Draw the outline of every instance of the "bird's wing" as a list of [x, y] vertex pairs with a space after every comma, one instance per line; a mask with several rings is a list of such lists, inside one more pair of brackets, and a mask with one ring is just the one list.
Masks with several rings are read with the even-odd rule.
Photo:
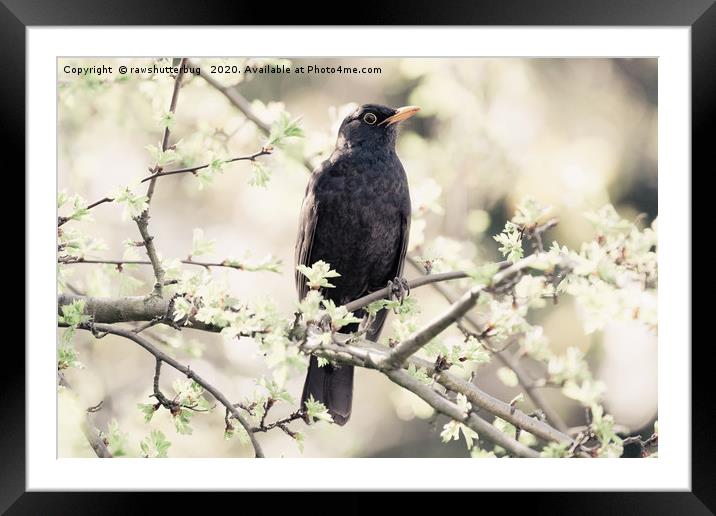
[[[311, 253], [316, 225], [318, 218], [318, 203], [310, 192], [310, 182], [301, 209], [298, 232], [295, 250], [295, 265], [305, 265], [310, 267]], [[308, 291], [306, 282], [307, 278], [296, 269], [295, 276], [296, 287], [300, 299], [304, 298]]]
[[[400, 217], [401, 231], [399, 243], [400, 247], [397, 257], [397, 262], [393, 268], [394, 273], [387, 279], [392, 280], [396, 277], [402, 277], [405, 259], [407, 253], [410, 229], [410, 215], [408, 210], [408, 213], [401, 213]], [[375, 341], [379, 338], [389, 311], [385, 309], [378, 312], [367, 334], [368, 340]], [[385, 288], [384, 284], [379, 288]]]
[[400, 244], [401, 246], [398, 258], [398, 263], [396, 266], [396, 276], [402, 276], [405, 259], [407, 252], [409, 240], [411, 219], [409, 209], [406, 213], [401, 213], [401, 240]]

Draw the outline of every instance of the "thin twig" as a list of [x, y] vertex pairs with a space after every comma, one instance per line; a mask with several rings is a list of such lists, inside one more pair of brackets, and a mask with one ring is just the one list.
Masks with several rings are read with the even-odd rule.
[[[80, 423], [80, 427], [83, 434], [88, 443], [98, 458], [114, 458], [100, 432], [94, 425], [91, 420], [91, 414], [100, 410], [103, 404], [103, 399], [100, 402], [93, 406], [86, 409], [85, 416]], [[71, 386], [62, 373], [58, 374], [59, 380], [59, 385], [67, 389], [73, 390]]]
[[[264, 134], [269, 135], [271, 131], [271, 125], [260, 118], [253, 110], [249, 101], [238, 92], [235, 87], [225, 86], [218, 81], [208, 72], [203, 68], [200, 67], [200, 76], [210, 85], [220, 93], [249, 120], [257, 126]], [[303, 164], [309, 171], [313, 169], [313, 165], [307, 158], [303, 158]], [[191, 60], [188, 64], [191, 65]]]
[[[413, 356], [415, 346], [411, 345], [406, 360], [399, 361], [402, 367], [406, 367], [410, 364], [423, 368], [441, 385], [452, 391], [464, 394], [476, 410], [483, 409], [544, 440], [573, 444], [573, 439], [543, 421], [531, 417], [507, 403], [493, 397], [478, 388], [473, 384], [457, 377], [448, 371], [435, 370], [435, 364]], [[368, 341], [360, 340], [361, 346], [346, 343], [334, 344], [321, 344], [309, 350], [305, 349], [306, 340], [298, 343], [304, 350], [340, 363], [377, 369], [386, 374], [393, 371], [400, 371], [393, 362], [395, 349], [391, 350]], [[166, 313], [166, 300], [149, 301], [138, 297], [136, 304], [132, 298], [115, 299], [87, 298], [72, 296], [61, 296], [61, 305], [76, 299], [83, 299], [87, 301], [86, 312], [95, 317], [95, 321], [109, 320], [113, 322], [136, 320], [149, 314], [160, 315]], [[515, 275], [521, 274], [535, 259], [534, 255], [507, 267], [493, 276], [489, 289], [496, 288], [513, 280]], [[463, 273], [434, 276], [443, 281], [463, 277]], [[103, 330], [112, 326], [95, 323], [96, 330]], [[422, 330], [432, 334], [439, 326]], [[422, 278], [418, 285], [431, 283]], [[204, 328], [210, 331], [219, 331], [219, 328]], [[423, 337], [413, 340], [422, 342]], [[129, 332], [133, 337], [138, 338], [136, 334]], [[351, 339], [351, 335], [346, 335], [345, 339]], [[444, 325], [440, 321], [439, 328]]]
[[[173, 116], [175, 113], [180, 89], [185, 70], [185, 66], [187, 62], [187, 58], [181, 58], [179, 65], [179, 70], [175, 79], [174, 86], [170, 103], [169, 111]], [[168, 125], [165, 127], [162, 139], [161, 149], [163, 152], [167, 151], [169, 144], [170, 130]], [[154, 192], [156, 181], [156, 176], [150, 182], [147, 191], [147, 204], [151, 203]], [[159, 173], [159, 168], [154, 172]]]
[[[466, 278], [470, 275], [464, 271], [453, 271], [442, 273], [422, 276], [408, 281], [408, 284], [411, 290], [426, 285], [439, 282]], [[345, 309], [351, 313], [366, 306], [375, 301], [389, 298], [392, 293], [392, 289], [386, 285], [386, 287], [361, 297], [344, 305]]]
[[241, 424], [247, 432], [249, 436], [254, 449], [255, 455], [258, 459], [264, 457], [263, 452], [254, 434], [248, 421], [223, 393], [196, 373], [188, 366], [182, 364], [167, 354], [158, 349], [146, 339], [132, 331], [106, 324], [94, 323], [91, 322], [78, 325], [78, 329], [86, 330], [91, 332], [98, 331], [123, 337], [136, 343], [150, 353], [159, 361], [163, 362], [172, 367], [200, 385], [223, 405]]
[[[532, 417], [507, 403], [492, 396], [479, 388], [474, 384], [459, 377], [448, 371], [435, 371], [435, 363], [411, 355], [403, 365], [405, 369], [411, 364], [417, 368], [424, 368], [427, 374], [448, 390], [465, 395], [475, 410], [484, 410], [545, 441], [572, 444], [573, 440], [570, 436], [558, 430], [542, 420]], [[336, 335], [337, 343], [320, 343], [310, 349], [311, 353], [341, 364], [376, 369], [386, 374], [397, 369], [386, 369], [387, 359], [392, 349], [374, 342], [365, 340], [360, 341], [360, 346], [345, 343], [351, 336]]]
[[[153, 288], [152, 296], [161, 298], [163, 290], [165, 272], [157, 253], [154, 243], [154, 238], [149, 232], [148, 222], [150, 217], [149, 212], [151, 202], [155, 190], [156, 180], [156, 174], [161, 171], [160, 167], [155, 166], [155, 177], [151, 178], [146, 194], [147, 200], [147, 206], [143, 213], [134, 219], [136, 223], [143, 240], [146, 253], [152, 265], [156, 281]], [[186, 62], [186, 58], [182, 58], [179, 64], [179, 71], [176, 76], [169, 111], [172, 115], [175, 113], [182, 81], [184, 74]], [[163, 152], [167, 150], [169, 146], [170, 129], [167, 124], [164, 130], [161, 148]]]
[[[140, 181], [141, 183], [167, 176], [185, 173], [195, 173], [200, 170], [210, 167], [212, 163], [205, 163], [205, 164], [178, 169], [167, 171], [163, 171], [155, 173], [144, 178]], [[261, 150], [249, 155], [231, 158], [223, 161], [224, 164], [227, 164], [240, 161], [255, 161], [258, 157], [271, 154], [273, 151], [271, 147], [265, 145]]]
[[487, 435], [492, 441], [503, 447], [515, 456], [533, 458], [540, 456], [536, 451], [520, 443], [473, 413], [465, 413], [453, 402], [447, 399], [429, 386], [417, 380], [402, 369], [395, 369], [385, 373], [391, 381], [416, 394], [437, 411], [463, 423], [479, 434]]
[[[506, 366], [514, 371], [523, 390], [533, 403], [537, 407], [543, 411], [550, 422], [563, 433], [568, 433], [568, 428], [566, 424], [559, 414], [554, 409], [520, 365], [518, 361], [511, 356], [506, 346], [500, 350], [495, 350], [494, 355]], [[455, 303], [456, 297], [441, 284], [435, 283], [432, 286], [450, 303]], [[481, 331], [480, 326], [476, 320], [467, 312], [463, 317], [477, 332]], [[421, 266], [410, 256], [405, 259], [415, 268], [420, 270]]]
[[[85, 302], [85, 313], [93, 316], [95, 322], [106, 323], [150, 321], [167, 313], [169, 300], [156, 298], [150, 299], [140, 296], [135, 296], [115, 298], [105, 297], [93, 297], [80, 295], [60, 294], [58, 298], [58, 313], [61, 306], [82, 300]], [[411, 290], [426, 285], [437, 282], [453, 280], [468, 277], [467, 273], [463, 271], [456, 271], [426, 276], [422, 276], [409, 281]], [[385, 288], [344, 305], [351, 312], [368, 305], [375, 300], [388, 298], [390, 290]], [[222, 328], [215, 328], [190, 318], [191, 328], [200, 329], [207, 331], [219, 332]], [[71, 263], [92, 263], [89, 261], [79, 261]], [[192, 261], [191, 264], [205, 265]]]
[[493, 277], [489, 286], [478, 286], [470, 289], [446, 311], [431, 322], [399, 343], [392, 351], [385, 366], [394, 368], [402, 365], [406, 359], [414, 354], [439, 334], [466, 314], [476, 303], [478, 298], [482, 292], [500, 288], [504, 283], [531, 266], [535, 260], [535, 254], [517, 262], [496, 273]]
[[[109, 203], [114, 201], [114, 198], [105, 197], [87, 206], [86, 209], [89, 210], [104, 203]], [[58, 222], [57, 226], [60, 227], [71, 219], [70, 217], [66, 217], [60, 216], [58, 218]]]
[[[150, 260], [129, 260], [93, 259], [77, 258], [69, 256], [58, 258], [58, 263], [65, 264], [102, 264], [115, 265], [119, 267], [126, 265], [151, 265]], [[196, 261], [192, 259], [178, 260], [183, 264], [199, 266], [206, 268], [228, 268], [236, 270], [245, 270], [245, 266], [241, 264], [235, 263], [227, 259], [220, 262], [208, 262]]]
[[288, 416], [284, 418], [280, 419], [266, 425], [263, 420], [258, 427], [254, 427], [253, 430], [255, 432], [266, 432], [270, 430], [276, 428], [280, 428], [286, 432], [285, 425], [296, 420], [302, 419], [304, 417], [304, 413], [303, 409], [299, 409]]
[[[205, 163], [205, 164], [168, 171], [160, 171], [145, 177], [140, 181], [141, 183], [162, 178], [162, 177], [167, 176], [185, 173], [195, 173], [199, 170], [210, 167], [212, 163]], [[270, 146], [264, 146], [261, 150], [249, 155], [236, 157], [225, 160], [223, 163], [227, 164], [240, 161], [255, 161], [259, 157], [272, 154], [273, 150]], [[87, 206], [86, 209], [89, 210], [104, 203], [114, 202], [114, 198], [109, 197], [105, 197]], [[58, 227], [62, 226], [72, 218], [61, 216], [58, 219]], [[140, 246], [145, 246], [143, 241]], [[69, 264], [74, 262], [65, 262]]]

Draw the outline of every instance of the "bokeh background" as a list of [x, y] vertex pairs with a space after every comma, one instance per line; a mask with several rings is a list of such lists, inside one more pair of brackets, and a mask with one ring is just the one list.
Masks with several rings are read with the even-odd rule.
[[[448, 254], [479, 262], [500, 259], [493, 236], [513, 214], [515, 204], [529, 196], [551, 206], [560, 223], [547, 237], [574, 248], [594, 234], [582, 214], [610, 202], [628, 219], [643, 214], [647, 225], [657, 216], [657, 60], [651, 59], [341, 59], [291, 59], [291, 65], [381, 67], [380, 74], [227, 74], [215, 77], [224, 85], [235, 85], [260, 117], [270, 122], [283, 110], [301, 118], [306, 135], [264, 159], [273, 177], [265, 189], [248, 185], [251, 169], [244, 163], [229, 165], [210, 187], [200, 190], [190, 173], [159, 180], [151, 211], [151, 230], [163, 257], [185, 258], [191, 248], [193, 228], [203, 228], [206, 238], [216, 239], [214, 258], [273, 255], [283, 261], [282, 273], [213, 270], [215, 276], [228, 282], [237, 297], [251, 301], [272, 297], [287, 314], [295, 307], [293, 248], [299, 210], [309, 172], [303, 159], [316, 164], [331, 151], [341, 119], [357, 103], [418, 104], [423, 110], [403, 127], [397, 149], [408, 175], [417, 219], [410, 239], [413, 255]], [[152, 59], [61, 59], [58, 63], [58, 187], [93, 201], [146, 175], [151, 160], [144, 146], [160, 139], [159, 115], [168, 108], [173, 80], [170, 76], [74, 76], [63, 72], [64, 65], [151, 65]], [[75, 422], [82, 409], [105, 400], [94, 420], [103, 429], [113, 418], [129, 437], [128, 448], [138, 453], [138, 443], [153, 428], [162, 429], [172, 443], [170, 457], [248, 457], [250, 448], [223, 439], [223, 411], [193, 417], [193, 436], [177, 435], [166, 411], [159, 412], [147, 426], [135, 404], [148, 402], [155, 360], [135, 344], [108, 336], [100, 341], [80, 334], [74, 340], [85, 368], [66, 373], [77, 396], [60, 396], [59, 447], [61, 456], [93, 457]], [[306, 434], [303, 454], [289, 437], [277, 431], [259, 435], [268, 456], [340, 457], [349, 456], [411, 457], [468, 455], [463, 442], [442, 444], [428, 407], [375, 372], [358, 370], [356, 376], [353, 418], [346, 427], [294, 425]], [[543, 325], [556, 351], [575, 345], [586, 352], [596, 376], [608, 385], [604, 404], [619, 424], [636, 431], [652, 425], [657, 412], [656, 337], [635, 323], [611, 323], [602, 331], [586, 336], [576, 306], [567, 298], [532, 315], [533, 321]], [[190, 76], [181, 92], [172, 136], [198, 163], [217, 152], [230, 156], [250, 154], [260, 148], [265, 136], [218, 92], [199, 76]], [[248, 339], [226, 343], [219, 337], [185, 329], [181, 334], [161, 329], [167, 348], [237, 401], [254, 391], [254, 379], [268, 373], [255, 345]], [[68, 265], [62, 271], [72, 289], [92, 295], [142, 295], [150, 289], [151, 267], [126, 268], [122, 273], [97, 265]], [[109, 203], [93, 210], [93, 220], [77, 224], [83, 231], [104, 241], [93, 257], [122, 258], [125, 240], [139, 238], [135, 223], [121, 220], [121, 207]], [[476, 379], [482, 388], [506, 401], [519, 391], [501, 384], [489, 364]], [[575, 403], [547, 389], [546, 394], [571, 425], [584, 424], [584, 411]], [[415, 291], [426, 319], [446, 305], [429, 287]], [[289, 61], [252, 59], [195, 59], [205, 70], [212, 64], [275, 64]], [[288, 381], [289, 390], [298, 398], [304, 377], [299, 374]], [[290, 409], [276, 406], [271, 415], [280, 416]], [[166, 367], [162, 377], [168, 382], [175, 375]], [[407, 278], [419, 274], [406, 265]]]

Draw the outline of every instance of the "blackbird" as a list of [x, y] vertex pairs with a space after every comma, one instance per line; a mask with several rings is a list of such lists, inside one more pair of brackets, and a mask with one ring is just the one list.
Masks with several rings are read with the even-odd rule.
[[[392, 284], [400, 286], [405, 283], [401, 276], [408, 243], [411, 207], [407, 177], [395, 149], [398, 123], [411, 117], [421, 109], [415, 106], [407, 106], [396, 109], [376, 104], [367, 104], [358, 108], [344, 119], [340, 127], [335, 148], [330, 157], [312, 173], [307, 186], [301, 210], [295, 253], [296, 264], [310, 266], [321, 259], [342, 275], [330, 280], [335, 287], [323, 289], [322, 295], [339, 306]], [[311, 397], [323, 403], [337, 424], [344, 425], [350, 417], [353, 391], [353, 366], [329, 364], [319, 367], [316, 356], [311, 356], [302, 396], [301, 407]], [[371, 340], [378, 339], [388, 313], [382, 309], [367, 328], [366, 337]], [[308, 293], [306, 278], [296, 272], [296, 283], [300, 300]], [[350, 333], [358, 329], [357, 323], [342, 327], [341, 332]], [[359, 319], [365, 315], [362, 309], [354, 313]]]

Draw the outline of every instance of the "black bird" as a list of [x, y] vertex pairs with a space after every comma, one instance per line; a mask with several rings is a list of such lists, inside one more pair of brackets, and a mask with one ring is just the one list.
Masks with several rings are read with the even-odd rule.
[[[344, 119], [339, 129], [335, 151], [311, 175], [302, 205], [295, 254], [296, 264], [309, 266], [322, 259], [342, 275], [330, 281], [336, 287], [324, 289], [322, 295], [339, 306], [385, 287], [391, 282], [400, 285], [409, 234], [411, 205], [407, 177], [395, 149], [398, 123], [413, 116], [420, 108], [411, 105], [396, 109], [376, 104], [367, 104], [358, 108]], [[337, 424], [344, 425], [350, 417], [353, 391], [353, 366], [318, 365], [316, 357], [311, 356], [301, 402], [301, 407], [311, 396], [325, 405]], [[366, 334], [368, 339], [378, 339], [387, 314], [384, 309], [375, 318]], [[306, 278], [297, 271], [296, 283], [300, 300], [308, 293]], [[357, 330], [357, 324], [342, 327], [343, 332], [349, 333]], [[363, 311], [359, 310], [354, 315], [363, 317]]]

